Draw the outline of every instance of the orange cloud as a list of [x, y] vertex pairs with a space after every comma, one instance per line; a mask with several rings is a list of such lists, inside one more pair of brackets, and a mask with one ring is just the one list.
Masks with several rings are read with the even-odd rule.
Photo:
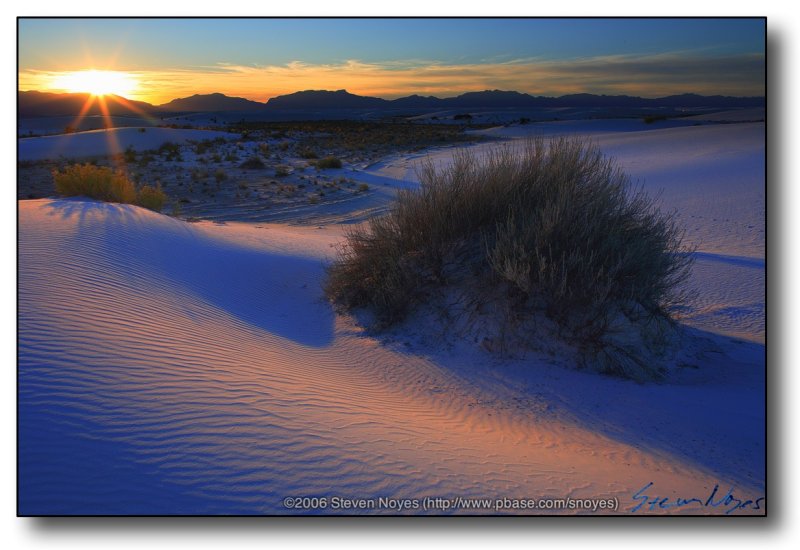
[[[187, 69], [130, 71], [140, 83], [139, 91], [130, 98], [158, 104], [189, 95], [217, 92], [263, 102], [273, 96], [309, 89], [346, 89], [352, 93], [389, 98], [417, 93], [445, 97], [465, 92], [487, 89], [515, 90], [538, 95], [561, 95], [575, 93], [631, 94], [652, 97], [684, 92], [731, 95], [764, 95], [764, 56], [760, 54], [729, 56], [704, 56], [675, 53], [646, 56], [627, 55], [560, 60], [524, 59], [501, 63], [471, 64], [449, 64], [420, 60], [398, 62], [370, 63], [352, 60], [337, 64], [310, 64], [298, 61], [284, 65], [250, 66], [227, 64]], [[22, 71], [19, 75], [20, 89], [46, 89], [59, 73], [55, 71]]]

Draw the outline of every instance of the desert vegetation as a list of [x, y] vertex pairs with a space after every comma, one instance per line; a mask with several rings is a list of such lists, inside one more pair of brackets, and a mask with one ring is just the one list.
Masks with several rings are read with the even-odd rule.
[[338, 158], [334, 156], [329, 156], [318, 160], [315, 164], [318, 169], [334, 169], [342, 167], [342, 161]]
[[476, 142], [482, 138], [464, 132], [464, 124], [426, 124], [402, 122], [351, 121], [347, 120], [329, 121], [314, 121], [272, 122], [244, 121], [230, 125], [228, 129], [240, 133], [250, 139], [278, 139], [291, 138], [291, 141], [281, 141], [277, 149], [288, 153], [292, 148], [300, 158], [312, 160], [330, 155], [336, 156], [344, 161], [376, 159], [386, 154], [405, 151], [415, 151], [428, 147], [456, 143]]
[[160, 186], [143, 185], [138, 187], [121, 171], [115, 171], [108, 167], [98, 166], [89, 163], [68, 165], [62, 170], [54, 170], [53, 175], [56, 193], [66, 196], [84, 196], [108, 202], [134, 204], [157, 211], [161, 210], [167, 198]]
[[586, 141], [562, 138], [547, 142], [535, 139], [521, 149], [503, 148], [479, 158], [463, 151], [456, 154], [450, 167], [441, 169], [429, 163], [420, 170], [421, 189], [400, 192], [392, 211], [350, 231], [335, 261], [329, 268], [326, 292], [331, 300], [345, 309], [368, 308], [374, 315], [378, 328], [395, 324], [444, 288], [465, 288], [476, 312], [494, 301], [494, 311], [504, 311], [505, 326], [514, 325], [521, 341], [534, 340], [539, 326], [554, 326], [559, 337], [573, 346], [585, 361], [601, 371], [632, 378], [658, 378], [660, 369], [637, 358], [641, 354], [620, 343], [615, 332], [635, 331], [638, 345], [656, 347], [657, 337], [669, 323], [671, 307], [682, 298], [679, 290], [689, 271], [692, 256], [672, 215], [666, 214], [612, 162]]

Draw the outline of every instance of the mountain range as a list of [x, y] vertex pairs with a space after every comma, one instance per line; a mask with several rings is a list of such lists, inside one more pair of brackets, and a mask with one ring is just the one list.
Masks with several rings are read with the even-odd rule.
[[[145, 102], [129, 100], [116, 96], [106, 96], [105, 104], [110, 115], [150, 114], [196, 112], [300, 110], [368, 109], [372, 110], [395, 109], [544, 108], [622, 107], [629, 108], [732, 108], [765, 106], [765, 97], [704, 96], [691, 93], [654, 98], [646, 98], [624, 95], [571, 94], [558, 97], [536, 96], [513, 91], [490, 90], [466, 93], [448, 98], [413, 95], [392, 100], [352, 94], [346, 91], [307, 90], [271, 98], [265, 103], [214, 93], [175, 99], [162, 105], [152, 105]], [[59, 94], [35, 91], [18, 91], [18, 117], [78, 115], [90, 98], [89, 94]], [[85, 114], [103, 114], [103, 106], [95, 100]]]

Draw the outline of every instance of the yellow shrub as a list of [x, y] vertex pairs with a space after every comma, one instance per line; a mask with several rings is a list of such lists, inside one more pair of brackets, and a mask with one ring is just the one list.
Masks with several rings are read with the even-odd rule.
[[161, 188], [160, 185], [155, 187], [147, 185], [140, 187], [136, 201], [137, 205], [156, 211], [161, 211], [166, 200], [166, 195]]
[[105, 167], [101, 167], [86, 163], [67, 166], [61, 171], [57, 170], [53, 172], [56, 192], [65, 196], [84, 196], [109, 202], [135, 204], [158, 212], [162, 209], [167, 197], [159, 185], [155, 187], [147, 185], [142, 186], [138, 191], [135, 186], [124, 173]]
[[134, 202], [136, 198], [136, 190], [134, 185], [123, 173], [113, 171], [109, 168], [96, 166], [88, 164], [76, 164], [65, 167], [63, 171], [54, 171], [55, 188], [58, 193], [67, 196], [84, 196], [109, 202], [128, 203]]

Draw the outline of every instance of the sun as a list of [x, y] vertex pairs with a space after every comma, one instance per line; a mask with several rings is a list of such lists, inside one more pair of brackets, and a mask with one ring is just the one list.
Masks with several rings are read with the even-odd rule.
[[73, 93], [89, 93], [94, 96], [115, 95], [126, 97], [138, 88], [138, 81], [132, 74], [120, 71], [102, 70], [83, 70], [66, 73], [55, 78], [51, 87]]

